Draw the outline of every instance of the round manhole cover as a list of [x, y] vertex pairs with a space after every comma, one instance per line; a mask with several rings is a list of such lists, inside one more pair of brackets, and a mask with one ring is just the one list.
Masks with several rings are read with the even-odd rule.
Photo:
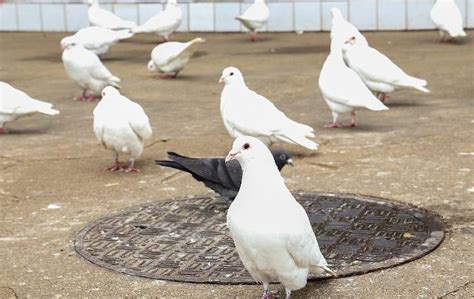
[[[178, 200], [160, 201], [133, 208], [124, 212], [95, 221], [80, 231], [74, 243], [75, 249], [81, 256], [93, 263], [112, 270], [132, 275], [156, 279], [191, 282], [220, 283], [253, 283], [252, 279], [243, 266], [235, 250], [226, 226], [226, 214], [229, 203], [221, 198], [205, 196]], [[379, 198], [365, 196], [341, 194], [294, 193], [295, 197], [303, 206], [308, 214], [322, 251], [332, 269], [342, 276], [354, 275], [394, 266], [423, 256], [436, 248], [444, 238], [444, 225], [439, 217], [419, 208], [410, 205], [392, 202]], [[313, 276], [309, 279], [325, 278]]]

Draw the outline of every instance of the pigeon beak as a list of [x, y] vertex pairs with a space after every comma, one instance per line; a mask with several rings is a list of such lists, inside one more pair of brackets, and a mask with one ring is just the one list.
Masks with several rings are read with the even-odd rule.
[[240, 155], [240, 152], [231, 152], [233, 151], [229, 152], [226, 158], [225, 159], [226, 164], [229, 161], [236, 159], [236, 157], [239, 153]]
[[287, 164], [293, 167], [294, 167], [294, 164], [292, 159], [291, 158], [287, 160]]
[[225, 78], [223, 75], [219, 80], [218, 82], [221, 83], [223, 83], [225, 79]]

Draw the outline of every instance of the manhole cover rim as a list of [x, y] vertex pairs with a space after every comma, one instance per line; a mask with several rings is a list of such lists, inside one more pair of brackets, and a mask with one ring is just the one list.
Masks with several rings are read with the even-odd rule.
[[[424, 250], [416, 250], [417, 254], [402, 255], [378, 262], [365, 262], [365, 267], [358, 269], [358, 266], [351, 265], [351, 269], [337, 271], [338, 276], [336, 278], [359, 275], [399, 266], [406, 263], [419, 259], [434, 251], [442, 244], [445, 238], [447, 229], [442, 216], [438, 214], [421, 207], [408, 203], [376, 196], [351, 193], [315, 192], [296, 191], [292, 194], [302, 197], [336, 197], [346, 199], [353, 199], [361, 201], [385, 205], [391, 207], [406, 208], [411, 212], [418, 211], [422, 214], [430, 216], [427, 226], [433, 228], [431, 236], [431, 242], [425, 246]], [[221, 202], [223, 199], [212, 193], [208, 193], [203, 195], [190, 196], [186, 197], [176, 197], [152, 201], [129, 207], [107, 216], [98, 218], [80, 229], [74, 235], [73, 243], [74, 251], [80, 256], [90, 263], [114, 272], [156, 280], [161, 280], [177, 282], [196, 283], [227, 284], [233, 285], [242, 284], [255, 284], [254, 280], [242, 280], [236, 281], [235, 278], [202, 279], [198, 279], [190, 277], [173, 275], [165, 277], [158, 277], [119, 266], [112, 265], [100, 260], [89, 254], [82, 241], [85, 235], [96, 226], [110, 219], [140, 211], [154, 204], [161, 204], [180, 201], [206, 199], [215, 199]], [[309, 277], [307, 281], [325, 280], [333, 277], [326, 275], [325, 276]]]

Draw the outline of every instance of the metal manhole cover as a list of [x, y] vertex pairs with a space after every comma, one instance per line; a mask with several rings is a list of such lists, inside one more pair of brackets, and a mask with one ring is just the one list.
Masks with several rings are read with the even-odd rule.
[[[75, 249], [81, 256], [93, 263], [112, 270], [132, 275], [165, 280], [212, 283], [254, 283], [242, 265], [226, 228], [226, 213], [229, 203], [220, 198], [210, 196], [157, 202], [133, 208], [118, 214], [95, 221], [80, 231], [74, 243]], [[322, 251], [331, 267], [341, 276], [353, 275], [394, 266], [423, 256], [436, 248], [444, 239], [444, 225], [439, 217], [414, 206], [389, 201], [379, 198], [347, 194], [295, 193], [295, 197], [305, 208], [315, 231]], [[325, 278], [321, 276], [310, 279]]]

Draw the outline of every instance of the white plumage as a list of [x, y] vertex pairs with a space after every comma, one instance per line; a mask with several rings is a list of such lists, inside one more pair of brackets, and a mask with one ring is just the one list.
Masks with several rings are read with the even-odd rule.
[[89, 21], [92, 25], [97, 26], [103, 27], [114, 30], [119, 29], [130, 29], [136, 27], [136, 23], [134, 22], [125, 20], [117, 16], [111, 12], [103, 9], [99, 7], [98, 0], [88, 0], [90, 6], [88, 10], [88, 15]]
[[117, 30], [111, 30], [107, 28], [103, 27], [95, 26], [91, 26], [78, 30], [74, 35], [63, 38], [61, 42], [61, 45], [75, 41], [82, 44], [85, 48], [89, 50], [98, 55], [102, 55], [108, 52], [111, 46], [115, 44], [121, 40], [129, 38], [133, 36], [133, 33], [129, 29]]
[[256, 39], [257, 30], [263, 26], [268, 20], [270, 13], [269, 9], [264, 0], [255, 0], [253, 4], [249, 7], [246, 10], [242, 15], [235, 19], [239, 21], [251, 32], [251, 38], [254, 42]]
[[343, 60], [342, 48], [345, 41], [341, 38], [334, 38], [331, 42], [331, 51], [322, 68], [319, 79], [319, 86], [325, 100], [332, 112], [333, 118], [333, 123], [326, 125], [326, 127], [341, 127], [337, 120], [341, 113], [351, 112], [352, 116], [352, 122], [350, 126], [355, 126], [355, 110], [361, 108], [365, 108], [376, 111], [385, 110], [389, 109], [373, 95], [358, 75], [352, 70], [346, 66]]
[[436, 27], [439, 29], [440, 36], [442, 42], [447, 34], [449, 38], [455, 38], [464, 37], [467, 35], [463, 29], [463, 24], [462, 15], [459, 9], [454, 0], [436, 0], [436, 1], [430, 13], [431, 18]]
[[332, 25], [330, 35], [331, 39], [338, 38], [342, 38], [354, 36], [361, 44], [368, 45], [368, 43], [366, 39], [354, 25], [345, 20], [343, 15], [341, 11], [337, 8], [331, 8], [332, 21]]
[[147, 21], [143, 24], [133, 29], [133, 33], [149, 33], [153, 32], [159, 35], [164, 37], [167, 42], [170, 36], [174, 31], [178, 29], [182, 21], [183, 16], [181, 8], [178, 5], [176, 0], [168, 0], [165, 10], [160, 12], [156, 15], [152, 17]]
[[229, 208], [227, 216], [227, 224], [242, 262], [255, 281], [262, 283], [264, 287], [264, 298], [269, 298], [268, 286], [270, 281], [279, 281], [285, 286], [287, 298], [291, 296], [291, 291], [303, 288], [306, 284], [309, 273], [321, 274], [326, 271], [333, 274], [320, 250], [318, 243], [305, 210], [294, 198], [286, 186], [280, 174], [268, 148], [256, 138], [245, 136], [241, 136], [234, 141], [232, 149], [227, 156], [226, 161], [237, 159], [242, 167], [242, 182], [239, 192]]
[[52, 109], [53, 105], [49, 103], [38, 100], [32, 98], [22, 91], [15, 88], [6, 82], [0, 81], [0, 133], [4, 133], [5, 131], [4, 125], [19, 118], [31, 115], [37, 113], [41, 113], [49, 115], [56, 115], [60, 113], [58, 110]]
[[228, 67], [223, 70], [223, 74], [219, 82], [224, 82], [225, 86], [221, 94], [221, 101], [220, 105], [221, 115], [225, 126], [228, 132], [233, 138], [237, 138], [243, 135], [253, 136], [259, 139], [263, 142], [268, 145], [272, 143], [281, 141], [300, 145], [312, 150], [318, 149], [318, 144], [308, 139], [315, 137], [313, 128], [303, 124], [298, 123], [290, 119], [282, 112], [277, 109], [274, 104], [264, 97], [251, 90], [247, 87], [240, 71], [234, 67]]
[[65, 70], [68, 75], [77, 85], [83, 89], [82, 99], [89, 101], [100, 95], [102, 90], [107, 86], [113, 86], [120, 88], [119, 83], [120, 79], [112, 75], [108, 69], [104, 66], [96, 54], [84, 48], [83, 45], [73, 40], [62, 44], [64, 51], [63, 49], [62, 59]]
[[186, 43], [178, 42], [166, 42], [155, 47], [151, 53], [151, 59], [148, 64], [148, 69], [151, 71], [158, 71], [165, 74], [165, 77], [176, 77], [179, 72], [183, 69], [189, 60], [197, 50], [200, 44], [205, 42], [205, 40], [201, 38], [196, 38]]
[[430, 92], [425, 87], [427, 83], [425, 80], [414, 77], [407, 74], [382, 53], [371, 47], [362, 43], [355, 37], [350, 37], [344, 45], [343, 50], [346, 59], [345, 60], [352, 70], [356, 72], [368, 87], [371, 91], [378, 93], [379, 100], [384, 101], [387, 94], [398, 89], [411, 88], [424, 92]]
[[[152, 130], [147, 116], [140, 105], [121, 95], [115, 88], [108, 86], [102, 91], [102, 99], [97, 105], [93, 112], [94, 120], [93, 126], [95, 135], [104, 148], [111, 150], [115, 153], [115, 164], [107, 169], [112, 171], [123, 170], [127, 172], [136, 171], [140, 171], [134, 165], [134, 161], [140, 157], [143, 151], [144, 139], [150, 138], [152, 134]], [[129, 161], [128, 167], [124, 169], [118, 160], [120, 154], [129, 155]]]

